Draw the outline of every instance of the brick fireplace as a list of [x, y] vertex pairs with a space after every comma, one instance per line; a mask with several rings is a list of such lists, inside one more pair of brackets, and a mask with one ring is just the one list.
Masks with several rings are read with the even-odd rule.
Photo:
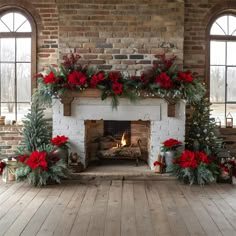
[[[96, 147], [91, 144], [97, 137], [103, 135], [104, 121], [131, 121], [131, 142], [136, 143], [139, 137], [142, 139], [147, 151], [147, 162], [150, 168], [153, 169], [153, 164], [160, 150], [161, 143], [166, 139], [173, 138], [184, 141], [185, 129], [185, 101], [180, 101], [172, 106], [174, 113], [169, 114], [169, 102], [164, 99], [159, 98], [147, 97], [134, 104], [125, 98], [120, 98], [117, 110], [112, 110], [109, 98], [104, 101], [103, 102], [97, 94], [87, 95], [86, 92], [75, 93], [67, 94], [61, 101], [55, 100], [53, 104], [53, 135], [64, 135], [69, 136], [71, 151], [78, 153], [83, 164], [87, 167], [90, 160], [92, 158], [96, 155]], [[91, 158], [91, 152], [95, 153]], [[93, 131], [88, 130], [93, 127]]]

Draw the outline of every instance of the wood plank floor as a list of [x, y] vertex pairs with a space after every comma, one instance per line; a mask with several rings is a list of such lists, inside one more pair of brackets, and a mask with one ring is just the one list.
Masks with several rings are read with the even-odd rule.
[[61, 235], [68, 236], [73, 235], [84, 236], [82, 235], [95, 236], [103, 235], [106, 236], [128, 236], [137, 235], [144, 236], [161, 235], [159, 236], [210, 235], [214, 236], [221, 235], [233, 236], [236, 235], [236, 185], [222, 184], [214, 184], [203, 187], [182, 185], [174, 181], [137, 181], [107, 180], [85, 183], [79, 183], [75, 181], [65, 182], [60, 185], [51, 185], [41, 188], [34, 188], [25, 183], [17, 183], [7, 184], [0, 182], [0, 235], [15, 236], [19, 235], [30, 236], [36, 235], [41, 236], [53, 235], [57, 236]]

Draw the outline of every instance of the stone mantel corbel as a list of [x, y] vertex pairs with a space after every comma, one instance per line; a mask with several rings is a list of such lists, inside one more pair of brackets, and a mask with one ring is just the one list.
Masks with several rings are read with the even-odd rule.
[[[97, 98], [101, 99], [101, 91], [97, 89], [85, 89], [87, 90], [77, 91], [67, 91], [59, 98], [61, 98], [60, 100], [63, 105], [64, 110], [63, 113], [64, 116], [71, 116], [71, 103], [73, 102], [74, 98], [78, 97]], [[167, 113], [168, 117], [175, 117], [175, 107], [176, 101], [165, 97], [164, 99], [166, 100], [168, 104], [168, 108]], [[148, 97], [151, 98], [159, 98], [157, 97]]]

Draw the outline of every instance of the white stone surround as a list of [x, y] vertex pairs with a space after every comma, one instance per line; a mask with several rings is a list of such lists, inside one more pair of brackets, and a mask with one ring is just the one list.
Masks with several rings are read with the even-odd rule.
[[128, 99], [122, 98], [119, 101], [119, 105], [117, 110], [112, 110], [110, 103], [110, 98], [103, 101], [99, 98], [92, 98], [80, 97], [74, 99], [71, 105], [71, 116], [63, 116], [63, 106], [59, 100], [55, 100], [53, 106], [53, 136], [60, 135], [64, 135], [68, 137], [70, 142], [71, 151], [78, 153], [83, 163], [85, 164], [86, 153], [85, 130], [85, 120], [131, 120], [150, 120], [150, 132], [148, 164], [152, 170], [153, 168], [153, 164], [157, 157], [162, 142], [170, 138], [174, 138], [184, 142], [185, 128], [185, 102], [183, 101], [178, 102], [175, 106], [175, 117], [167, 117], [167, 101], [159, 98], [146, 98], [139, 101], [135, 104], [131, 103]]

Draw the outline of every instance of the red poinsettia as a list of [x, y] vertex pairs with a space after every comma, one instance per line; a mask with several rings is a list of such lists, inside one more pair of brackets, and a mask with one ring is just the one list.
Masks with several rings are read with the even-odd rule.
[[162, 151], [174, 150], [175, 148], [183, 144], [183, 143], [175, 139], [171, 139], [173, 138], [169, 139], [163, 142]]
[[110, 72], [108, 75], [108, 77], [112, 82], [117, 83], [121, 76], [120, 77], [120, 73], [116, 72]]
[[95, 74], [93, 75], [90, 82], [91, 87], [94, 88], [96, 87], [98, 83], [105, 80], [104, 73], [100, 72], [101, 73]]
[[82, 85], [82, 86], [86, 84], [87, 80], [87, 78], [85, 74], [80, 71], [73, 71], [73, 73], [69, 74], [68, 75], [68, 81], [72, 86], [81, 85]]
[[190, 150], [184, 150], [186, 151], [182, 153], [180, 159], [179, 158], [179, 163], [181, 168], [185, 168], [190, 167], [188, 168], [194, 169], [198, 167], [198, 162], [194, 152], [188, 151]]
[[52, 71], [47, 75], [45, 76], [43, 81], [44, 81], [45, 84], [51, 84], [55, 82], [58, 82], [58, 80], [53, 72]]
[[173, 81], [171, 79], [167, 74], [166, 72], [161, 72], [160, 74], [156, 75], [155, 80], [155, 81], [153, 82], [158, 83], [161, 85], [159, 86], [166, 89], [171, 88], [175, 85], [174, 84]]
[[179, 71], [177, 81], [182, 81], [186, 83], [191, 83], [194, 79], [191, 74], [192, 73], [188, 73], [180, 72]]
[[123, 85], [119, 83], [115, 82], [117, 83], [113, 83], [112, 85], [112, 89], [115, 94], [120, 95], [122, 93], [123, 89]]
[[67, 137], [63, 135], [61, 136], [58, 135], [49, 141], [55, 146], [61, 147], [66, 145], [67, 141], [68, 141], [68, 137]]
[[36, 150], [37, 151], [32, 152], [25, 164], [27, 165], [33, 170], [37, 168], [40, 168], [41, 171], [43, 171], [47, 170], [47, 166], [48, 166], [46, 158], [47, 154], [46, 152], [40, 152]]

